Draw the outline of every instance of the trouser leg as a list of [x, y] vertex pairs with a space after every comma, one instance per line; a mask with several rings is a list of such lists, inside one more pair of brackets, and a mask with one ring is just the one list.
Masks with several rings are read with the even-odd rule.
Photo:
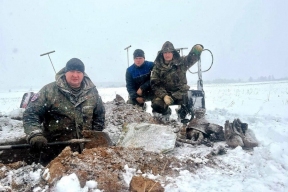
[[171, 113], [171, 108], [167, 105], [165, 103], [162, 99], [158, 98], [156, 98], [152, 100], [152, 106], [151, 106], [153, 110], [152, 110], [154, 117], [158, 117], [158, 118], [160, 117], [165, 123], [165, 121], [169, 121]]
[[185, 119], [186, 115], [187, 117], [188, 112], [187, 108], [182, 105], [179, 106], [181, 107], [176, 110], [178, 117], [179, 120], [181, 120]]
[[127, 102], [125, 103], [135, 105], [137, 104], [137, 101], [134, 99], [128, 98]]
[[151, 106], [153, 110], [153, 112], [156, 112], [162, 114], [168, 113], [167, 112], [169, 108], [168, 105], [166, 105], [164, 101], [160, 98], [155, 98], [152, 100], [152, 104]]

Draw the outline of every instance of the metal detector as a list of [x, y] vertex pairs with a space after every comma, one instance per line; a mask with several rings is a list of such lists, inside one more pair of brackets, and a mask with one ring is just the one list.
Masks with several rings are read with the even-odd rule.
[[[208, 49], [205, 49], [201, 52], [205, 51], [209, 51], [211, 55], [212, 59], [212, 61], [210, 67], [206, 70], [203, 71], [201, 68], [201, 55], [198, 63], [198, 71], [196, 72], [192, 72], [188, 69], [189, 72], [193, 74], [194, 74], [198, 73], [197, 90], [189, 90], [187, 91], [187, 95], [183, 95], [183, 104], [182, 104], [178, 115], [181, 120], [182, 123], [185, 124], [192, 120], [194, 118], [194, 114], [197, 109], [201, 109], [206, 110], [205, 103], [205, 93], [203, 87], [202, 73], [210, 70], [213, 64], [213, 56], [212, 52]], [[187, 114], [191, 115], [191, 116], [190, 120], [185, 118]]]
[[56, 71], [53, 64], [49, 54], [56, 52], [54, 51], [56, 50], [45, 53], [41, 54], [40, 56], [48, 55], [49, 58], [55, 73], [56, 75]]

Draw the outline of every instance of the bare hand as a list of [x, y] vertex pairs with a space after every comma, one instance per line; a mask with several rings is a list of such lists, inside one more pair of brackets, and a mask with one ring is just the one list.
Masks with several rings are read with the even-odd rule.
[[139, 104], [141, 104], [145, 103], [145, 99], [141, 97], [137, 97], [136, 99]]
[[138, 94], [136, 95], [142, 96], [143, 93], [141, 88], [139, 88], [136, 93]]

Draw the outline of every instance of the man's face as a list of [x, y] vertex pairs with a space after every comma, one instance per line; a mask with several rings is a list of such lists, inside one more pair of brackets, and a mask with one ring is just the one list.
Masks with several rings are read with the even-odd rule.
[[173, 58], [173, 53], [171, 52], [164, 52], [163, 55], [165, 62], [170, 62]]
[[145, 59], [144, 57], [135, 57], [134, 60], [135, 65], [139, 67], [144, 63]]
[[84, 75], [82, 72], [74, 70], [72, 70], [65, 73], [67, 83], [72, 87], [75, 88], [77, 88], [81, 86], [81, 83], [83, 79]]

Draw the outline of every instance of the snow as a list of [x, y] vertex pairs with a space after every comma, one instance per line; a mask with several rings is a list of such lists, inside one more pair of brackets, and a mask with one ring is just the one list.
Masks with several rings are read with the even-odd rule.
[[78, 178], [74, 172], [73, 174], [71, 174], [67, 176], [62, 177], [57, 183], [56, 185], [56, 189], [54, 190], [59, 191], [67, 191], [68, 188], [69, 190], [69, 191], [73, 192], [77, 192], [82, 191], [80, 185]]
[[127, 185], [129, 185], [130, 182], [133, 176], [135, 175], [136, 171], [134, 168], [129, 168], [128, 165], [125, 165], [124, 168], [126, 172], [123, 174], [123, 177]]
[[[253, 130], [260, 145], [252, 150], [244, 150], [240, 147], [233, 149], [229, 149], [226, 154], [217, 156], [213, 159], [218, 166], [205, 166], [205, 159], [198, 158], [195, 154], [202, 152], [205, 147], [186, 144], [182, 147], [175, 148], [171, 153], [179, 158], [190, 158], [198, 161], [204, 165], [193, 173], [186, 170], [181, 170], [180, 175], [176, 177], [169, 177], [165, 178], [168, 184], [162, 183], [165, 190], [171, 192], [216, 191], [233, 191], [237, 192], [244, 191], [278, 191], [283, 192], [288, 191], [288, 133], [287, 129], [288, 121], [288, 81], [279, 81], [275, 82], [251, 83], [227, 84], [214, 84], [204, 85], [206, 100], [206, 118], [209, 122], [221, 125], [224, 125], [226, 120], [233, 121], [236, 117], [249, 125], [249, 129]], [[69, 191], [100, 191], [97, 187], [97, 181], [87, 181], [85, 187], [81, 188], [78, 179], [75, 174], [71, 174], [64, 177], [56, 183], [56, 191], [60, 192]], [[2, 91], [0, 94], [0, 114], [5, 115], [16, 115], [14, 110], [18, 110], [22, 96], [25, 91], [13, 92], [8, 92]], [[113, 100], [116, 93], [127, 99], [128, 95], [125, 87], [119, 88], [97, 88], [104, 102]], [[133, 175], [142, 174], [154, 178], [158, 177], [148, 173], [143, 173], [125, 166], [126, 173], [123, 175], [127, 184], [129, 183]], [[30, 173], [35, 180], [39, 179], [39, 172], [36, 170]], [[172, 110], [172, 118], [177, 119], [175, 110]], [[147, 111], [151, 113], [150, 101], [148, 105]], [[5, 135], [6, 129], [3, 129], [0, 134]], [[34, 189], [34, 191], [45, 191], [45, 189]], [[5, 188], [0, 183], [0, 190]]]

